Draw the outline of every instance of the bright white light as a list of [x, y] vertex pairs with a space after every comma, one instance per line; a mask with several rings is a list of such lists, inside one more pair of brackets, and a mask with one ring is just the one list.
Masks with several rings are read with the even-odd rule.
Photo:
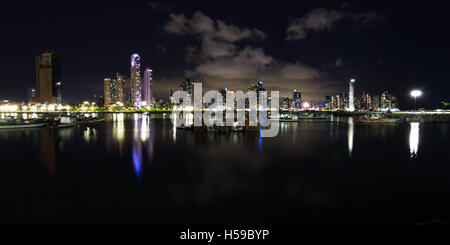
[[304, 102], [303, 105], [304, 108], [309, 108], [310, 106], [311, 105], [307, 102]]
[[47, 110], [50, 111], [55, 111], [56, 107], [56, 105], [54, 104], [50, 104], [49, 106], [48, 104]]
[[349, 117], [348, 120], [349, 125], [348, 130], [348, 149], [350, 157], [352, 156], [354, 140], [354, 121], [353, 117]]
[[18, 105], [1, 105], [0, 107], [0, 111], [7, 112], [11, 112], [16, 111], [20, 108], [19, 107]]
[[419, 123], [411, 123], [410, 138], [409, 137], [410, 150], [410, 154], [411, 158], [413, 158], [417, 156], [419, 144]]
[[415, 90], [411, 91], [411, 96], [414, 97], [420, 97], [422, 95], [422, 91], [418, 90]]
[[353, 83], [357, 81], [354, 79], [349, 80]]

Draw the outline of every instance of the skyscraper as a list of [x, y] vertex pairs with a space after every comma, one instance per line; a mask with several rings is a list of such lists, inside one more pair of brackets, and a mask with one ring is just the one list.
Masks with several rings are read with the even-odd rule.
[[349, 105], [348, 110], [352, 112], [355, 111], [354, 98], [354, 84], [356, 80], [355, 79], [351, 79], [349, 85]]
[[141, 95], [142, 91], [141, 73], [140, 70], [140, 56], [137, 54], [132, 54], [131, 57], [131, 97], [132, 103], [134, 107], [141, 107], [141, 103], [142, 99]]
[[187, 78], [180, 86], [180, 90], [183, 91], [187, 92], [189, 95], [189, 103], [191, 103], [195, 100], [193, 100], [194, 92], [194, 82]]
[[294, 106], [297, 110], [298, 109], [301, 107], [301, 91], [299, 90], [294, 90], [293, 93], [293, 98]]
[[46, 52], [36, 57], [36, 98], [37, 102], [42, 103], [62, 103], [61, 84], [62, 86], [61, 77], [61, 72], [60, 57], [56, 53], [50, 52], [52, 53]]
[[144, 97], [143, 101], [145, 101], [147, 105], [150, 105], [152, 102], [152, 69], [151, 69], [148, 67], [147, 67], [144, 72]]
[[116, 73], [117, 91], [117, 102], [119, 102], [123, 104], [125, 104], [125, 87], [126, 81], [125, 76], [119, 73]]
[[105, 78], [104, 81], [104, 95], [105, 105], [111, 105], [116, 103], [117, 101], [118, 103], [118, 88], [116, 79]]
[[34, 88], [28, 88], [27, 94], [28, 98], [28, 103], [31, 103], [36, 102], [36, 89]]

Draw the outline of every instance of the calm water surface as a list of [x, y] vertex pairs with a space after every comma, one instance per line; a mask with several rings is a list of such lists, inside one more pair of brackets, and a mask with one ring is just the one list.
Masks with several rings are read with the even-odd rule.
[[0, 224], [253, 224], [400, 223], [414, 224], [438, 219], [445, 220], [450, 219], [450, 197], [449, 124], [428, 124], [408, 123], [396, 125], [357, 125], [352, 118], [333, 118], [333, 122], [319, 122], [281, 123], [279, 136], [274, 138], [259, 138], [259, 131], [247, 133], [192, 132], [174, 129], [171, 121], [142, 115], [107, 115], [106, 123], [93, 125], [79, 125], [73, 128], [55, 130], [46, 128], [9, 131], [0, 131], [1, 162], [0, 167]]

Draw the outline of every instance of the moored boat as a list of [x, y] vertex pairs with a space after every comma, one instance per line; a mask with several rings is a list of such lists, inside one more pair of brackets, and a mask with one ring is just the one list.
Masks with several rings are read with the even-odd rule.
[[17, 129], [34, 128], [38, 128], [43, 127], [48, 125], [45, 123], [40, 122], [38, 123], [11, 123], [13, 124], [7, 123], [1, 123], [0, 125], [0, 129]]
[[360, 117], [358, 121], [360, 123], [397, 123], [398, 121], [398, 119], [394, 118], [387, 118], [380, 116], [376, 115], [372, 115], [370, 116]]
[[87, 124], [98, 123], [103, 122], [106, 120], [103, 118], [98, 118], [88, 119], [90, 118], [86, 119], [87, 118], [83, 119], [78, 119], [76, 122], [76, 123], [81, 124]]
[[237, 122], [233, 122], [232, 131], [235, 132], [243, 132], [245, 128], [243, 127], [245, 126], [239, 126], [239, 123]]
[[61, 128], [66, 128], [75, 126], [77, 123], [75, 118], [71, 117], [62, 117], [60, 118], [59, 119], [59, 123], [57, 123], [56, 127]]

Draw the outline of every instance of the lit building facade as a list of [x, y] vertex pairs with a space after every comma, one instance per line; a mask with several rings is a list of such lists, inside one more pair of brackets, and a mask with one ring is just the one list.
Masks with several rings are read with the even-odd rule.
[[27, 92], [28, 102], [29, 103], [37, 102], [36, 101], [36, 89], [34, 88], [29, 88]]
[[297, 109], [301, 108], [301, 91], [299, 90], [294, 90], [293, 93], [293, 101], [295, 109]]
[[51, 52], [52, 53], [47, 52], [35, 57], [36, 67], [36, 101], [40, 103], [53, 103], [62, 104], [62, 96], [61, 87], [62, 83], [61, 78], [61, 67], [60, 58], [58, 54]]
[[280, 104], [280, 110], [287, 111], [291, 109], [293, 104], [292, 98], [291, 100], [289, 97], [283, 97], [285, 98], [281, 98], [280, 101], [279, 106]]
[[122, 103], [120, 104], [124, 104], [126, 103], [125, 98], [125, 88], [126, 80], [125, 76], [119, 73], [116, 73], [117, 91], [117, 102]]
[[351, 79], [349, 85], [349, 95], [348, 106], [348, 110], [352, 112], [355, 110], [354, 89], [354, 84], [356, 80], [355, 79]]
[[140, 63], [140, 57], [138, 54], [135, 54], [131, 55], [131, 101], [134, 107], [141, 107], [142, 97], [142, 87]]
[[105, 78], [104, 81], [104, 97], [105, 105], [112, 105], [118, 102], [118, 88], [116, 79]]
[[145, 104], [148, 105], [152, 104], [152, 82], [153, 70], [148, 67], [147, 67], [144, 72], [144, 94], [143, 92], [144, 98], [143, 96], [143, 101], [145, 101]]
[[188, 78], [180, 85], [180, 90], [183, 91], [187, 92], [189, 95], [189, 103], [190, 105], [193, 101], [194, 89], [194, 82]]
[[364, 92], [363, 91], [362, 95], [359, 100], [359, 110], [366, 111], [371, 110], [373, 108], [372, 105], [372, 99], [370, 95], [368, 93]]

